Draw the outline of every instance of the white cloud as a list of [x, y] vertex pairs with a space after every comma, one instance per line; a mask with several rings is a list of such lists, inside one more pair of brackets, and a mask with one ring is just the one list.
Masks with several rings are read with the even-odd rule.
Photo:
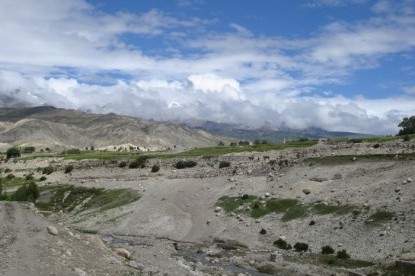
[[[336, 95], [336, 91], [330, 87], [330, 94], [323, 97], [311, 95], [319, 92], [319, 85], [338, 83], [362, 69], [378, 66], [384, 56], [412, 52], [415, 47], [415, 20], [408, 11], [403, 13], [405, 5], [395, 11], [387, 11], [380, 5], [372, 8], [383, 15], [348, 24], [335, 22], [308, 37], [294, 39], [259, 36], [243, 26], [233, 23], [227, 24], [233, 30], [227, 33], [208, 32], [202, 29], [209, 21], [196, 18], [179, 19], [155, 9], [138, 14], [128, 13], [109, 14], [98, 10], [83, 0], [60, 1], [48, 0], [35, 1], [25, 0], [18, 1], [4, 0], [0, 2], [0, 36], [4, 42], [0, 48], [0, 106], [33, 105], [45, 104], [101, 112], [115, 112], [157, 120], [193, 118], [261, 125], [266, 121], [277, 127], [321, 127], [331, 130], [344, 130], [375, 133], [396, 132], [396, 123], [402, 117], [415, 113], [415, 100], [411, 95], [413, 87], [404, 88], [407, 94], [383, 99], [348, 98]], [[162, 35], [171, 48], [170, 55], [152, 55], [137, 45], [130, 45], [121, 38], [126, 34], [132, 35], [139, 40]], [[353, 4], [361, 1], [320, 0], [310, 2], [317, 6]], [[181, 1], [182, 6], [194, 1]], [[127, 76], [117, 78], [113, 73]]]

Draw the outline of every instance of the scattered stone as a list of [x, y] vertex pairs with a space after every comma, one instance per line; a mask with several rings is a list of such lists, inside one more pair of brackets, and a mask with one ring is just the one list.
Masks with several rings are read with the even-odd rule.
[[358, 158], [354, 157], [353, 156], [352, 161], [356, 161], [357, 159]]
[[412, 180], [409, 176], [406, 181], [409, 183], [413, 182], [412, 181]]
[[74, 268], [74, 271], [77, 275], [82, 276], [87, 276], [88, 274], [86, 272], [79, 268]]
[[129, 251], [123, 248], [116, 248], [113, 250], [117, 253], [116, 254], [127, 259], [130, 259], [131, 255]]
[[379, 233], [380, 236], [384, 236], [388, 233], [386, 231], [382, 231]]
[[311, 193], [311, 190], [307, 188], [306, 188], [302, 190], [303, 193], [307, 195]]
[[216, 206], [214, 210], [215, 212], [219, 212], [223, 209], [219, 206]]
[[401, 189], [402, 188], [398, 187], [396, 188], [395, 189], [396, 194], [397, 193], [401, 191]]
[[260, 223], [261, 222], [260, 219], [256, 219], [255, 222], [256, 223]]
[[58, 231], [56, 227], [52, 226], [47, 226], [47, 231], [49, 234], [57, 236], [58, 235]]
[[141, 264], [133, 260], [131, 260], [126, 264], [130, 267], [132, 267], [132, 268], [141, 270], [144, 269], [144, 265]]
[[235, 182], [238, 181], [234, 178], [229, 178], [229, 182]]
[[270, 197], [270, 193], [268, 192], [267, 192], [263, 195], [266, 197]]
[[309, 224], [311, 226], [316, 224], [317, 223], [313, 220], [311, 220]]
[[278, 237], [280, 238], [278, 239], [284, 240], [282, 241], [286, 241], [287, 237], [286, 239], [286, 236], [282, 235]]
[[267, 232], [263, 227], [260, 232], [260, 234], [266, 234]]
[[90, 238], [90, 244], [91, 244], [97, 247], [97, 248], [104, 249], [105, 247], [105, 245], [101, 238], [97, 235], [92, 235]]
[[281, 258], [281, 254], [277, 251], [273, 252], [270, 255], [270, 261], [272, 262], [276, 262], [280, 260]]
[[211, 222], [211, 220], [207, 220], [206, 224], [209, 225]]

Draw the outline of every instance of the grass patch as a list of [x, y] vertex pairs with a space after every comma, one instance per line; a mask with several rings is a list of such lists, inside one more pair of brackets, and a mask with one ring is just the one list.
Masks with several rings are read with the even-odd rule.
[[298, 199], [281, 199], [273, 198], [266, 201], [263, 205], [257, 196], [245, 195], [242, 197], [232, 197], [226, 196], [219, 198], [216, 205], [222, 207], [227, 212], [231, 212], [244, 213], [253, 218], [259, 218], [271, 213], [283, 214], [281, 220], [285, 222], [299, 218], [306, 217], [310, 214], [324, 215], [333, 214], [341, 215], [349, 213], [357, 212], [356, 206], [346, 205], [326, 205], [322, 204], [308, 205], [303, 205]]
[[373, 220], [374, 223], [380, 223], [392, 220], [395, 216], [396, 218], [396, 213], [387, 211], [377, 211], [368, 218], [369, 220]]
[[258, 272], [273, 275], [275, 275], [279, 273], [279, 271], [274, 265], [270, 264], [266, 264], [262, 265], [257, 268]]
[[307, 253], [309, 254], [304, 254], [300, 256], [283, 256], [288, 261], [296, 263], [302, 263], [311, 264], [319, 266], [323, 265], [324, 266], [343, 268], [350, 269], [354, 269], [368, 267], [375, 265], [372, 262], [363, 260], [351, 259], [339, 259], [332, 255], [319, 254]]
[[90, 209], [95, 209], [99, 211], [103, 211], [121, 206], [138, 200], [141, 196], [136, 191], [125, 189], [106, 190], [97, 188], [76, 187], [69, 185], [62, 185], [60, 186], [56, 186], [44, 188], [42, 192], [50, 195], [47, 200], [39, 200], [36, 204], [39, 209], [43, 211], [51, 211], [56, 212], [62, 210], [66, 212], [74, 211], [79, 212]]

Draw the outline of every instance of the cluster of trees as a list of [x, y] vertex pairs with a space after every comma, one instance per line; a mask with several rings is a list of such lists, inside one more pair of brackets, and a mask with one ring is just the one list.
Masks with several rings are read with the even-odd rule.
[[415, 134], [415, 116], [410, 116], [412, 117], [405, 117], [398, 125], [401, 129], [398, 134], [400, 136], [408, 135], [411, 134]]

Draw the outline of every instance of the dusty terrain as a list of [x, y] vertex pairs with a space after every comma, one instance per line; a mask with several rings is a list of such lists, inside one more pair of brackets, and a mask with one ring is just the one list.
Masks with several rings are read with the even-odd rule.
[[[30, 205], [3, 201], [0, 206], [1, 226], [0, 269], [4, 275], [261, 275], [261, 268], [271, 265], [276, 275], [347, 275], [351, 270], [362, 275], [376, 272], [381, 275], [387, 265], [399, 260], [415, 261], [415, 157], [407, 154], [415, 152], [415, 142], [390, 141], [374, 147], [374, 143], [340, 143], [332, 145], [321, 143], [312, 147], [259, 153], [245, 153], [193, 158], [198, 163], [197, 167], [178, 170], [173, 167], [175, 159], [149, 159], [147, 168], [141, 169], [118, 168], [117, 163], [105, 161], [81, 161], [41, 159], [4, 163], [2, 167], [11, 169], [16, 176], [34, 172], [37, 178], [41, 174], [35, 168], [52, 165], [61, 167], [72, 162], [75, 168], [71, 174], [64, 174], [62, 169], [49, 175], [44, 185], [67, 184], [108, 189], [127, 188], [136, 190], [142, 195], [138, 201], [98, 213], [57, 212], [53, 213], [38, 212]], [[284, 213], [272, 213], [256, 218], [250, 217], [247, 203], [231, 213], [217, 207], [219, 198], [226, 196], [241, 198], [244, 194], [257, 197], [265, 203], [274, 199], [296, 199], [300, 205], [310, 209], [308, 213], [294, 219], [284, 220]], [[361, 267], [335, 266], [310, 260], [327, 244], [337, 251], [345, 249], [353, 260], [371, 261], [374, 265]], [[298, 242], [308, 243], [309, 248], [305, 254], [279, 248], [272, 244], [281, 237], [292, 245]], [[351, 206], [354, 211], [322, 214], [310, 211], [317, 204], [347, 209]], [[381, 211], [388, 211], [392, 217], [378, 221], [370, 216]], [[131, 252], [131, 257], [126, 259], [115, 254], [114, 249], [121, 247]], [[46, 232], [47, 225], [55, 225], [60, 232], [56, 237]], [[231, 167], [218, 169], [219, 160], [230, 161]], [[149, 167], [157, 162], [161, 171], [152, 174]], [[378, 159], [372, 156], [381, 154], [390, 154]]]

